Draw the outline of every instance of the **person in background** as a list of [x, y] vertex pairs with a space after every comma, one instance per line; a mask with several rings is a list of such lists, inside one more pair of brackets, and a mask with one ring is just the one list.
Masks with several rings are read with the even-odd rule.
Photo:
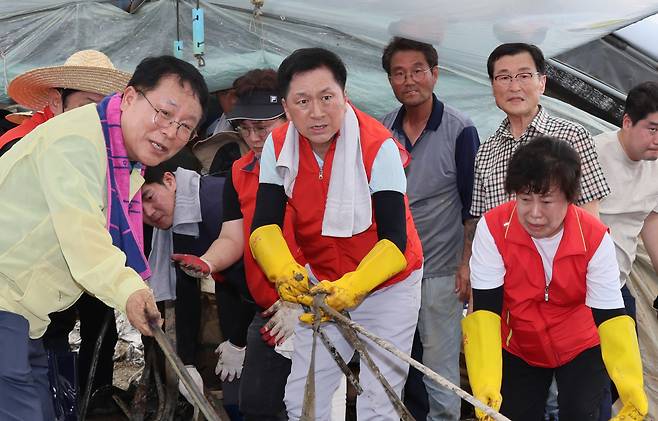
[[[464, 302], [468, 302], [470, 295], [469, 262], [476, 221], [470, 214], [475, 158], [480, 143], [478, 133], [471, 120], [464, 114], [439, 100], [433, 93], [438, 77], [438, 54], [432, 45], [407, 39], [395, 37], [383, 51], [382, 62], [394, 94], [402, 106], [384, 117], [383, 123], [404, 146], [413, 159], [406, 168], [407, 186], [410, 207], [423, 247], [424, 260], [421, 304], [417, 329], [422, 347], [420, 355], [411, 354], [425, 365], [455, 384], [460, 384], [459, 357], [461, 345], [461, 323]], [[436, 421], [459, 421], [461, 402], [457, 395], [427, 379], [423, 379], [429, 399], [429, 412], [415, 417]], [[412, 367], [405, 389], [405, 402], [418, 399], [423, 385], [412, 385], [414, 379], [423, 377]]]
[[[171, 254], [176, 253], [199, 254], [206, 250], [219, 235], [222, 217], [222, 197], [219, 193], [223, 190], [225, 178], [199, 175], [200, 163], [189, 150], [184, 149], [172, 158], [154, 167], [148, 167], [145, 173], [145, 182], [142, 192], [144, 223], [154, 227], [151, 252], [149, 257], [152, 273], [149, 283], [159, 304], [165, 300], [175, 300], [176, 336], [177, 352], [191, 376], [203, 391], [203, 381], [196, 367], [197, 344], [201, 321], [201, 291], [198, 279], [187, 274], [171, 262]], [[253, 307], [247, 303], [243, 304], [240, 293], [231, 280], [238, 276], [238, 281], [244, 282], [241, 267], [230, 268], [215, 286], [215, 292], [221, 333], [239, 346], [246, 345], [246, 329], [253, 316]], [[224, 408], [233, 420], [240, 420], [238, 408], [238, 382], [227, 381], [222, 384]], [[185, 398], [192, 403], [189, 391], [180, 383], [178, 388]]]
[[[627, 314], [635, 320], [636, 310], [635, 300], [627, 285], [637, 249], [639, 236], [641, 237], [655, 270], [658, 274], [658, 183], [658, 118], [658, 84], [652, 81], [639, 84], [631, 89], [627, 95], [621, 128], [615, 131], [602, 133], [594, 137], [599, 161], [612, 192], [600, 202], [600, 218], [609, 228], [614, 244], [620, 272], [619, 276], [621, 291]], [[612, 401], [605, 407], [601, 419], [609, 419], [611, 411], [610, 403], [617, 399], [617, 394], [613, 392]]]

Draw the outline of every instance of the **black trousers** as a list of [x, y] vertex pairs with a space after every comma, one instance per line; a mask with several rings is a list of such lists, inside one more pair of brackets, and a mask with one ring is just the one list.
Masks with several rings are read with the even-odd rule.
[[82, 394], [86, 386], [95, 346], [107, 313], [112, 312], [111, 319], [101, 346], [92, 391], [102, 386], [112, 384], [113, 374], [113, 359], [114, 351], [117, 340], [117, 333], [113, 310], [98, 299], [84, 292], [79, 300], [71, 307], [63, 311], [49, 314], [51, 321], [43, 338], [44, 347], [48, 350], [58, 353], [69, 351], [68, 336], [75, 324], [76, 318], [80, 317], [80, 331], [81, 341], [78, 358], [78, 373], [79, 389]]
[[264, 342], [261, 337], [260, 330], [268, 320], [256, 313], [248, 330], [246, 354], [241, 378], [239, 402], [242, 413], [245, 421], [278, 421], [287, 419], [285, 407], [283, 400], [285, 387], [291, 367], [291, 361], [275, 352], [273, 347]]
[[521, 359], [503, 350], [502, 405], [500, 412], [512, 420], [517, 421], [542, 421], [544, 417], [544, 411], [548, 391], [554, 374], [556, 379], [558, 390], [559, 421], [598, 421], [600, 405], [606, 384], [607, 376], [601, 354], [600, 345], [581, 352], [575, 359], [564, 365], [553, 369], [536, 367], [530, 365]]

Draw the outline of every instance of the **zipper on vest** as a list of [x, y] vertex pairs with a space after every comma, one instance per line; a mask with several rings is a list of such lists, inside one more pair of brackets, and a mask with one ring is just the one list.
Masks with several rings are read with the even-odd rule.
[[547, 302], [549, 301], [549, 284], [546, 284], [545, 288], [544, 297], [544, 301]]
[[319, 177], [318, 175], [319, 180], [322, 180], [323, 178], [323, 167], [320, 167], [319, 170]]

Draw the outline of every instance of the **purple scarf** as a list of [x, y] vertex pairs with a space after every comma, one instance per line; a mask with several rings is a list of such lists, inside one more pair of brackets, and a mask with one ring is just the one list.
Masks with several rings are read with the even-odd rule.
[[[132, 200], [129, 200], [130, 188], [130, 175], [133, 168], [127, 154], [120, 124], [121, 112], [120, 108], [121, 94], [116, 94], [106, 97], [96, 106], [100, 118], [106, 145], [108, 159], [107, 186], [108, 197], [107, 202], [107, 228], [111, 235], [113, 244], [124, 252], [126, 256], [126, 265], [134, 269], [144, 279], [150, 278], [151, 273], [148, 263], [143, 251], [143, 227], [141, 193], [137, 193]], [[141, 163], [135, 163], [134, 167], [141, 170], [143, 176], [144, 169]]]

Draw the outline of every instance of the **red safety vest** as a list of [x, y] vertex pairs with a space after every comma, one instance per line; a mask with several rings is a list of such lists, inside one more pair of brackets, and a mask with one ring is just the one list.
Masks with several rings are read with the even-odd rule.
[[[335, 140], [325, 156], [322, 176], [317, 162], [308, 140], [299, 135], [299, 159], [298, 172], [291, 197], [287, 201], [295, 212], [295, 238], [318, 280], [335, 281], [348, 272], [354, 271], [360, 262], [378, 241], [377, 230], [374, 214], [372, 224], [366, 231], [347, 238], [322, 236], [321, 230], [335, 149]], [[372, 165], [379, 150], [384, 141], [392, 137], [391, 133], [378, 121], [354, 108], [359, 124], [362, 156], [368, 180], [371, 176]], [[409, 208], [408, 201], [405, 194], [407, 243], [404, 255], [407, 261], [407, 267], [399, 274], [382, 284], [379, 288], [391, 285], [407, 278], [411, 272], [422, 267], [422, 249]], [[272, 133], [277, 160], [283, 146], [288, 126], [286, 124], [275, 129]], [[402, 156], [408, 157], [407, 152], [396, 142]]]
[[[244, 263], [246, 279], [249, 290], [255, 302], [263, 309], [267, 309], [280, 298], [273, 284], [267, 278], [253, 257], [249, 245], [249, 237], [255, 209], [259, 180], [259, 162], [253, 151], [251, 151], [232, 164], [232, 179], [234, 187], [237, 193], [243, 218], [243, 231], [245, 240]], [[301, 251], [294, 241], [293, 224], [293, 211], [288, 207], [285, 214], [284, 231], [284, 237], [293, 256], [301, 265], [305, 264]]]
[[54, 115], [48, 105], [40, 112], [35, 112], [30, 118], [23, 121], [20, 125], [9, 130], [0, 137], [0, 148], [1, 148], [11, 141], [22, 138], [39, 125], [54, 117]]
[[504, 349], [533, 366], [552, 368], [561, 366], [572, 360], [583, 351], [599, 344], [599, 338], [590, 307], [585, 306], [586, 290], [586, 279], [588, 264], [603, 238], [607, 229], [599, 220], [574, 205], [569, 205], [563, 226], [564, 231], [554, 259], [551, 283], [547, 287], [541, 258], [531, 237], [520, 224], [516, 210], [516, 201], [510, 201], [491, 210], [483, 215], [505, 265], [504, 292], [501, 335]]

